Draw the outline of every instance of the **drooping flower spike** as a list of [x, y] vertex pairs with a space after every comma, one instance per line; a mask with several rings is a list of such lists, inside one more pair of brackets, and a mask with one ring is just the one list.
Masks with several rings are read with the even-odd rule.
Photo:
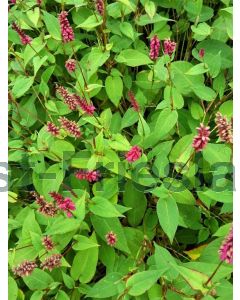
[[199, 125], [201, 126], [197, 128], [198, 132], [198, 135], [195, 136], [193, 142], [192, 147], [196, 150], [194, 151], [199, 152], [203, 150], [207, 145], [210, 139], [209, 136], [210, 136], [210, 132], [209, 127], [206, 127], [202, 124]]
[[58, 136], [60, 132], [60, 131], [59, 127], [55, 125], [55, 124], [51, 122], [47, 122], [47, 131], [53, 135], [54, 136]]
[[68, 218], [71, 218], [73, 216], [72, 211], [76, 210], [76, 208], [75, 204], [71, 199], [67, 197], [67, 198], [64, 199], [62, 203], [58, 204], [58, 208], [61, 210], [66, 212]]
[[54, 217], [55, 216], [57, 212], [57, 208], [54, 206], [52, 202], [46, 202], [42, 195], [40, 196], [36, 195], [36, 203], [40, 206], [38, 210], [39, 210], [39, 212], [46, 216], [50, 217]]
[[64, 103], [66, 103], [68, 105], [69, 109], [75, 111], [73, 110], [77, 110], [77, 107], [76, 98], [75, 94], [71, 94], [67, 89], [62, 86], [58, 86], [57, 84], [56, 88], [56, 92], [64, 99]]
[[87, 114], [91, 116], [93, 115], [96, 108], [95, 107], [93, 104], [88, 104], [86, 100], [87, 99], [82, 98], [76, 95], [75, 96], [76, 104], [79, 105], [82, 110]]
[[31, 37], [24, 33], [24, 31], [14, 22], [13, 21], [12, 28], [12, 29], [16, 31], [18, 34], [23, 45], [25, 45], [30, 44], [32, 40]]

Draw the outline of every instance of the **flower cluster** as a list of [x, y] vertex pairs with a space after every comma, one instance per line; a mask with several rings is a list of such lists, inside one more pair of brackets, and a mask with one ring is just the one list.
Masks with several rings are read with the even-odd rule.
[[67, 18], [68, 14], [66, 11], [62, 11], [58, 16], [59, 21], [61, 29], [62, 41], [65, 43], [70, 42], [74, 40], [74, 33], [72, 28]]
[[95, 0], [95, 4], [97, 12], [102, 16], [104, 15], [104, 0]]
[[44, 270], [47, 270], [52, 271], [52, 270], [61, 266], [61, 262], [62, 256], [61, 254], [54, 254], [44, 260], [41, 264], [41, 268]]
[[31, 275], [31, 274], [37, 266], [36, 262], [34, 261], [25, 260], [25, 261], [20, 264], [16, 267], [13, 268], [13, 273], [18, 276], [22, 277]]
[[217, 127], [218, 135], [221, 140], [227, 143], [233, 143], [233, 136], [232, 123], [232, 119], [230, 123], [228, 121], [225, 115], [224, 117], [219, 111], [216, 115], [216, 119], [215, 120]]
[[36, 0], [38, 6], [40, 6], [42, 4], [42, 0]]
[[142, 155], [142, 149], [138, 146], [133, 146], [130, 150], [126, 155], [126, 157], [125, 155], [127, 161], [130, 162], [134, 162], [139, 159]]
[[42, 243], [45, 248], [47, 251], [51, 251], [54, 247], [54, 244], [50, 236], [44, 236], [42, 240]]
[[202, 47], [199, 51], [199, 55], [200, 59], [204, 59], [203, 58], [205, 54], [205, 49], [203, 48]]
[[176, 48], [176, 43], [170, 40], [171, 39], [166, 39], [164, 42], [164, 54], [170, 55], [171, 56], [174, 52]]
[[108, 245], [112, 247], [117, 243], [117, 235], [113, 232], [111, 231], [107, 233], [105, 237]]
[[76, 178], [80, 180], [87, 180], [89, 182], [95, 182], [99, 180], [101, 176], [100, 172], [96, 170], [78, 170], [75, 175]]
[[60, 132], [60, 131], [59, 127], [55, 125], [55, 124], [51, 122], [47, 122], [47, 131], [53, 135], [54, 136], [58, 136]]
[[46, 202], [44, 198], [41, 196], [35, 195], [36, 199], [36, 203], [40, 206], [39, 208], [39, 212], [46, 216], [53, 217], [56, 215], [57, 211], [56, 207], [54, 206], [52, 202]]
[[153, 60], [157, 60], [157, 59], [159, 56], [160, 45], [160, 41], [157, 36], [156, 34], [151, 40], [150, 43], [150, 58]]
[[62, 86], [58, 86], [57, 84], [56, 91], [57, 93], [61, 95], [61, 96], [64, 100], [64, 104], [65, 103], [68, 105], [69, 109], [75, 111], [73, 110], [77, 110], [77, 108], [76, 95], [74, 94], [69, 93], [69, 91], [65, 88]]
[[61, 117], [57, 120], [60, 122], [62, 128], [68, 132], [68, 134], [76, 138], [80, 138], [81, 136], [81, 132], [79, 128], [79, 127], [75, 121], [68, 120], [66, 117]]
[[68, 71], [69, 73], [70, 71], [70, 73], [75, 71], [76, 69], [76, 60], [74, 59], [69, 59], [65, 62], [65, 66]]
[[221, 260], [227, 262], [225, 263], [232, 264], [233, 262], [233, 228], [232, 226], [229, 232], [229, 233], [222, 243], [220, 248], [219, 251], [219, 255]]
[[50, 196], [56, 201], [58, 209], [62, 210], [62, 211], [66, 212], [67, 217], [71, 218], [73, 215], [72, 216], [72, 211], [76, 210], [76, 207], [74, 202], [68, 197], [64, 198], [61, 194], [54, 192], [49, 192]]
[[83, 99], [78, 96], [76, 96], [76, 102], [85, 113], [91, 116], [93, 115], [96, 108], [95, 107], [93, 104], [88, 104], [86, 100], [87, 99]]
[[129, 91], [128, 94], [128, 96], [134, 111], [138, 112], [140, 111], [140, 107], [137, 101], [133, 92], [131, 91]]
[[210, 135], [209, 127], [206, 127], [202, 124], [199, 125], [201, 126], [197, 128], [198, 132], [198, 135], [194, 137], [193, 143], [192, 146], [195, 150], [197, 152], [199, 152], [203, 150], [207, 145], [210, 139], [209, 137]]
[[16, 31], [18, 34], [23, 45], [25, 45], [30, 44], [32, 40], [31, 37], [30, 37], [24, 33], [24, 31], [14, 22], [13, 21], [12, 28], [12, 29]]

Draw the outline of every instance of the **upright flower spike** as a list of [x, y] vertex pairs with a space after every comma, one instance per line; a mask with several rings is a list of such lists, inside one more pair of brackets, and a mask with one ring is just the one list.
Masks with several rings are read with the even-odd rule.
[[104, 0], [95, 0], [95, 4], [97, 12], [102, 16], [104, 15]]
[[221, 260], [227, 262], [225, 263], [232, 264], [233, 262], [233, 228], [232, 226], [227, 236], [222, 243], [220, 248], [219, 251], [219, 255]]
[[166, 39], [164, 42], [164, 54], [166, 54], [170, 56], [173, 54], [176, 48], [176, 43], [170, 40], [171, 39]]
[[13, 268], [13, 273], [18, 276], [22, 277], [31, 275], [31, 274], [37, 266], [36, 262], [34, 261], [25, 260], [25, 261], [20, 264], [16, 267]]
[[41, 268], [44, 270], [47, 270], [52, 271], [52, 270], [61, 266], [61, 262], [62, 256], [61, 254], [54, 254], [44, 260], [41, 264]]
[[30, 44], [32, 40], [31, 37], [30, 37], [24, 33], [24, 32], [14, 21], [12, 24], [12, 29], [16, 31], [18, 34], [23, 45], [25, 45]]
[[99, 180], [101, 176], [100, 172], [96, 170], [78, 170], [75, 175], [76, 178], [80, 180], [87, 180], [89, 182], [95, 182]]
[[65, 62], [65, 66], [69, 73], [71, 73], [75, 71], [76, 69], [76, 60], [74, 59], [69, 59]]
[[128, 96], [134, 111], [138, 112], [140, 111], [140, 107], [137, 101], [133, 92], [131, 91], [129, 91], [128, 94]]
[[203, 58], [205, 54], [205, 49], [203, 48], [202, 47], [199, 51], [199, 55], [200, 59], [204, 59]]
[[194, 137], [193, 143], [192, 146], [195, 150], [197, 152], [199, 152], [203, 150], [207, 145], [210, 139], [209, 137], [210, 135], [209, 127], [206, 127], [202, 124], [199, 125], [201, 126], [197, 128], [198, 132], [198, 135]]
[[160, 45], [160, 41], [157, 36], [156, 34], [152, 39], [151, 37], [150, 46], [150, 58], [153, 60], [157, 60], [158, 56], [159, 58]]
[[59, 127], [55, 125], [55, 124], [51, 122], [47, 122], [47, 131], [53, 135], [54, 136], [58, 136], [60, 132], [60, 131]]
[[54, 248], [54, 244], [50, 236], [45, 236], [44, 238], [43, 236], [42, 243], [43, 245], [47, 251], [50, 251]]
[[142, 155], [142, 149], [138, 146], [133, 146], [130, 150], [126, 155], [126, 157], [125, 155], [127, 161], [130, 162], [134, 162], [139, 159]]
[[228, 122], [228, 121], [225, 115], [224, 117], [219, 111], [216, 115], [216, 119], [215, 120], [217, 127], [218, 135], [221, 140], [227, 143], [233, 143], [233, 137], [232, 122]]
[[75, 121], [68, 120], [68, 119], [64, 117], [61, 117], [58, 119], [60, 123], [62, 128], [66, 130], [70, 135], [76, 138], [80, 138], [81, 136], [81, 132], [79, 128], [79, 127]]
[[72, 217], [72, 212], [70, 212], [76, 210], [76, 207], [74, 202], [69, 198], [65, 198], [62, 203], [58, 204], [59, 209], [66, 212], [68, 218]]
[[64, 102], [68, 105], [69, 109], [75, 111], [73, 110], [77, 110], [77, 106], [76, 99], [75, 95], [70, 93], [69, 92], [67, 89], [62, 86], [58, 86], [57, 84], [56, 91], [57, 93], [61, 95], [61, 96], [64, 100]]
[[72, 28], [67, 18], [68, 14], [66, 11], [62, 11], [58, 16], [59, 21], [61, 30], [62, 39], [63, 43], [67, 43], [73, 41], [74, 41], [74, 33]]
[[112, 247], [117, 243], [117, 235], [112, 231], [111, 231], [107, 233], [105, 237], [106, 239], [107, 244]]
[[91, 116], [94, 114], [95, 109], [96, 109], [94, 105], [90, 104], [87, 103], [86, 99], [83, 99], [76, 95], [75, 96], [76, 102], [85, 113]]

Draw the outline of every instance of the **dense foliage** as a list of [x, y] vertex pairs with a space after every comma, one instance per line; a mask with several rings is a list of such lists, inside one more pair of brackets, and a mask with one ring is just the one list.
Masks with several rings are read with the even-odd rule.
[[9, 3], [9, 246], [9, 299], [54, 299], [58, 300], [99, 299], [177, 300], [184, 299], [232, 299], [232, 54], [232, 0], [120, 0], [116, 1], [90, 0], [16, 0]]

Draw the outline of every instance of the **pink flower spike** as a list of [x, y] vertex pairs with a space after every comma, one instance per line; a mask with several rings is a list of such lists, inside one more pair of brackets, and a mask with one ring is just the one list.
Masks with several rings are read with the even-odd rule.
[[112, 247], [117, 243], [117, 237], [115, 233], [111, 231], [107, 233], [105, 237], [108, 245]]
[[75, 121], [68, 120], [68, 119], [64, 117], [61, 117], [58, 119], [63, 129], [64, 129], [72, 136], [76, 138], [80, 138], [81, 136], [81, 132], [78, 125]]
[[199, 57], [202, 59], [204, 57], [205, 53], [205, 49], [203, 48], [202, 47], [199, 51]]
[[131, 91], [129, 91], [128, 94], [128, 96], [134, 111], [138, 112], [140, 111], [140, 107], [137, 101], [133, 92]]
[[156, 34], [151, 40], [150, 43], [150, 58], [153, 60], [157, 60], [157, 59], [159, 56], [160, 45], [160, 41], [157, 36]]
[[25, 45], [30, 44], [32, 40], [31, 37], [30, 37], [24, 33], [24, 31], [14, 22], [13, 21], [12, 28], [12, 29], [16, 31], [18, 34], [23, 45]]
[[68, 14], [66, 11], [62, 11], [58, 16], [59, 21], [61, 29], [62, 41], [65, 43], [70, 42], [74, 40], [74, 33], [72, 28], [67, 18]]
[[170, 56], [172, 55], [176, 48], [176, 43], [170, 40], [171, 39], [166, 39], [164, 42], [164, 54], [166, 54]]
[[89, 171], [88, 169], [88, 171], [84, 170], [78, 170], [75, 175], [76, 178], [80, 180], [87, 180], [89, 182], [95, 182], [99, 180], [101, 176], [100, 172], [96, 170]]
[[42, 0], [36, 0], [38, 6], [41, 6], [42, 2]]
[[96, 108], [95, 109], [94, 105], [90, 104], [87, 103], [86, 99], [81, 99], [79, 96], [75, 95], [76, 101], [76, 102], [85, 113], [91, 116], [93, 115]]
[[64, 197], [60, 194], [56, 192], [49, 192], [49, 195], [55, 200], [58, 205], [62, 203], [64, 201]]
[[232, 264], [233, 262], [233, 228], [232, 226], [227, 236], [222, 243], [220, 248], [219, 251], [219, 255], [221, 260], [227, 262], [225, 263]]
[[37, 266], [36, 262], [34, 261], [30, 261], [26, 260], [20, 264], [16, 267], [13, 268], [13, 273], [18, 276], [22, 277], [31, 275], [31, 274]]
[[105, 15], [104, 14], [104, 1], [102, 0], [95, 0], [95, 3], [96, 9], [101, 16]]
[[43, 270], [47, 270], [52, 271], [52, 270], [61, 266], [61, 262], [62, 256], [61, 254], [54, 254], [49, 257], [48, 257], [41, 263], [41, 267]]
[[58, 136], [60, 132], [59, 126], [58, 128], [54, 123], [50, 122], [47, 122], [47, 131], [53, 135], [54, 136]]
[[74, 94], [69, 93], [69, 91], [65, 88], [62, 86], [58, 86], [57, 84], [56, 91], [64, 100], [64, 103], [68, 105], [69, 109], [75, 111], [73, 110], [77, 110], [77, 107], [76, 98]]
[[45, 236], [44, 238], [43, 236], [42, 243], [46, 250], [50, 251], [54, 248], [54, 244], [51, 238], [49, 237], [51, 236]]
[[210, 135], [209, 127], [206, 127], [202, 124], [199, 125], [201, 126], [197, 128], [198, 132], [198, 135], [194, 137], [193, 143], [192, 146], [195, 150], [197, 152], [199, 152], [203, 150], [207, 145], [210, 139], [209, 137]]
[[61, 210], [66, 212], [67, 213], [67, 217], [72, 217], [72, 215], [71, 211], [77, 210], [76, 209], [76, 207], [74, 202], [69, 198], [65, 198], [63, 202], [59, 204], [58, 205], [59, 209], [61, 209]]
[[74, 59], [69, 59], [65, 62], [65, 66], [69, 73], [74, 72], [76, 69], [76, 60]]
[[134, 162], [139, 159], [142, 155], [142, 150], [141, 148], [137, 146], [133, 146], [130, 150], [125, 156], [127, 161], [130, 162]]

